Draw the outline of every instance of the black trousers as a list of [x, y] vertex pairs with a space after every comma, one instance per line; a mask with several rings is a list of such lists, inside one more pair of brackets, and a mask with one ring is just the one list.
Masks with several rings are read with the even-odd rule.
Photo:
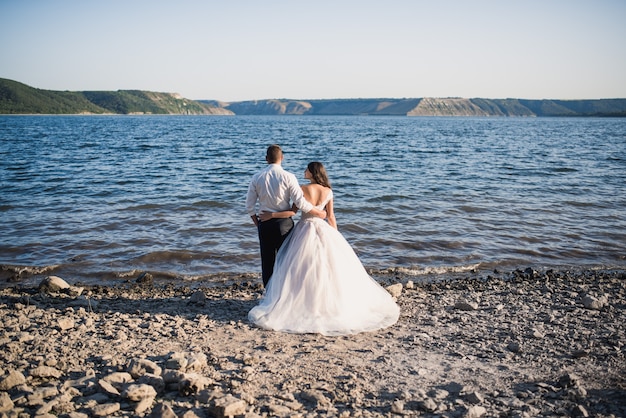
[[272, 276], [277, 253], [280, 247], [294, 226], [294, 221], [290, 218], [283, 218], [279, 219], [272, 219], [259, 224], [258, 229], [262, 267], [262, 279], [265, 287]]

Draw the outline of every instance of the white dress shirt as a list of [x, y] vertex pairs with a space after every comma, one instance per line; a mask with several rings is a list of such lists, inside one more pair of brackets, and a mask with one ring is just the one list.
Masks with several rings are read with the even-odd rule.
[[258, 212], [278, 212], [290, 210], [293, 202], [301, 210], [306, 213], [313, 209], [313, 205], [305, 199], [303, 193], [295, 175], [283, 169], [280, 164], [269, 164], [266, 168], [253, 176], [249, 186], [246, 201], [246, 210], [251, 217], [257, 215], [256, 206], [258, 200], [259, 206]]

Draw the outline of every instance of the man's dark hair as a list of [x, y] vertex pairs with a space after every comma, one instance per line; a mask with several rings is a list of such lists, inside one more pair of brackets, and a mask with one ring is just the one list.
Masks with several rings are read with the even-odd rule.
[[268, 147], [266, 155], [266, 159], [269, 164], [271, 164], [276, 163], [280, 161], [283, 153], [281, 148], [279, 145], [273, 144]]

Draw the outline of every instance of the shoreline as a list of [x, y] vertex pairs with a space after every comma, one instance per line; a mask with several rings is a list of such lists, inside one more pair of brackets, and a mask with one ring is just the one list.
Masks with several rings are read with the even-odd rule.
[[0, 413], [17, 417], [20, 413], [74, 417], [93, 416], [230, 416], [452, 416], [625, 416], [626, 412], [626, 274], [625, 270], [525, 270], [459, 279], [447, 274], [425, 283], [399, 273], [386, 276], [384, 286], [403, 287], [397, 298], [402, 313], [397, 324], [382, 331], [330, 338], [315, 334], [286, 334], [254, 328], [247, 320], [247, 313], [263, 294], [259, 279], [254, 274], [239, 283], [217, 286], [132, 281], [115, 285], [74, 286], [64, 290], [47, 290], [13, 284], [0, 289], [1, 347], [4, 354], [0, 364]]
[[[48, 276], [60, 276], [70, 284], [87, 287], [104, 285], [114, 287], [137, 283], [147, 280], [156, 286], [224, 287], [244, 282], [260, 282], [260, 272], [240, 271], [223, 271], [199, 274], [180, 273], [175, 271], [161, 271], [148, 268], [134, 268], [127, 270], [95, 271], [88, 274], [81, 273], [75, 268], [69, 269], [58, 265], [36, 266], [5, 263], [0, 265], [0, 289], [7, 287], [35, 287]], [[375, 267], [365, 266], [367, 273], [381, 283], [389, 283], [413, 281], [423, 283], [453, 280], [473, 280], [485, 277], [504, 277], [521, 273], [526, 270], [567, 272], [573, 274], [581, 274], [588, 271], [619, 271], [626, 270], [626, 265], [621, 263], [613, 264], [575, 264], [535, 265], [531, 263], [491, 263], [487, 262], [463, 265]]]

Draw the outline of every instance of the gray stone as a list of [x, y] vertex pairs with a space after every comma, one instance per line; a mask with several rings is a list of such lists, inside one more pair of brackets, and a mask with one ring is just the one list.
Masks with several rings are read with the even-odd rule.
[[232, 416], [245, 414], [247, 405], [246, 402], [231, 395], [226, 395], [226, 396], [215, 400], [213, 405], [208, 409], [214, 416], [218, 418], [222, 418]]
[[49, 276], [42, 280], [42, 281], [39, 285], [39, 290], [43, 292], [58, 292], [62, 290], [69, 289], [70, 285], [66, 281], [61, 278], [57, 276]]
[[67, 415], [68, 418], [89, 418], [89, 415], [85, 413], [73, 411], [74, 412], [69, 412]]
[[559, 383], [561, 387], [570, 387], [578, 385], [579, 380], [580, 380], [578, 376], [574, 374], [570, 373], [564, 375], [559, 378]]
[[135, 282], [142, 285], [152, 285], [154, 281], [153, 275], [147, 272], [143, 272], [136, 278]]
[[591, 295], [587, 295], [583, 297], [582, 302], [584, 307], [588, 309], [595, 310], [600, 310], [604, 307], [605, 303], [605, 301], [597, 298]]
[[57, 387], [53, 386], [48, 386], [44, 387], [41, 387], [34, 390], [34, 392], [28, 397], [32, 396], [37, 397], [41, 399], [46, 399], [54, 397], [58, 395], [59, 391]]
[[533, 329], [531, 336], [536, 339], [540, 339], [544, 338], [544, 334], [540, 331], [536, 329]]
[[582, 405], [576, 405], [573, 410], [573, 416], [578, 417], [589, 417], [589, 414], [585, 407]]
[[154, 401], [154, 397], [150, 397], [142, 399], [135, 405], [134, 412], [137, 414], [142, 414], [149, 409], [152, 405]]
[[392, 403], [391, 408], [391, 412], [394, 414], [403, 414], [404, 410], [404, 402], [401, 400], [397, 400], [393, 402]]
[[165, 367], [167, 369], [182, 370], [184, 371], [188, 363], [188, 361], [185, 353], [179, 352], [174, 353], [167, 359]]
[[487, 414], [487, 412], [486, 408], [482, 406], [475, 405], [470, 407], [469, 407], [466, 412], [463, 416], [465, 418], [478, 418], [482, 417]]
[[9, 394], [3, 391], [4, 392], [0, 392], [0, 412], [8, 412], [14, 409], [14, 404]]
[[38, 417], [44, 416], [50, 412], [54, 407], [58, 405], [58, 401], [56, 400], [52, 400], [52, 401], [45, 403], [44, 403], [36, 410], [35, 415]]
[[448, 397], [450, 394], [447, 390], [441, 389], [434, 389], [430, 391], [429, 390], [428, 395], [436, 400], [442, 400]]
[[169, 369], [165, 369], [162, 376], [164, 381], [166, 384], [173, 383], [177, 383], [184, 379], [185, 374], [183, 372], [176, 370]]
[[29, 374], [34, 377], [47, 378], [58, 378], [62, 376], [62, 372], [53, 367], [45, 366], [39, 366], [30, 370]]
[[437, 404], [433, 399], [429, 398], [428, 398], [420, 402], [420, 406], [424, 411], [429, 412], [433, 412], [437, 409], [438, 405]]
[[483, 402], [484, 401], [484, 397], [478, 392], [474, 391], [465, 395], [465, 399], [469, 402], [473, 404], [479, 404]]
[[580, 349], [578, 350], [574, 350], [576, 351], [572, 352], [572, 357], [575, 358], [580, 358], [589, 356], [590, 352], [588, 350]]
[[269, 411], [271, 412], [272, 416], [279, 416], [277, 417], [286, 416], [290, 416], [293, 412], [288, 406], [284, 405], [270, 404], [269, 407]]
[[519, 353], [521, 350], [520, 344], [517, 342], [511, 342], [507, 345], [507, 349], [512, 352], [515, 353]]
[[194, 373], [188, 373], [190, 374], [185, 374], [183, 378], [179, 381], [178, 386], [179, 393], [184, 396], [188, 396], [194, 394], [196, 394], [205, 389], [211, 382], [209, 379], [201, 375]]
[[124, 372], [114, 372], [103, 377], [102, 380], [103, 380], [109, 383], [113, 386], [118, 390], [123, 389], [124, 385], [133, 381], [133, 379], [130, 373]]
[[121, 409], [120, 403], [105, 403], [103, 404], [98, 404], [94, 406], [91, 410], [91, 414], [94, 416], [109, 416], [113, 414]]
[[145, 384], [130, 384], [123, 393], [123, 397], [135, 402], [140, 401], [144, 399], [151, 398], [155, 398], [157, 394], [156, 390], [152, 386]]
[[162, 393], [166, 387], [164, 380], [161, 376], [157, 376], [149, 373], [147, 373], [137, 379], [136, 382], [138, 384], [146, 384], [151, 386], [155, 389], [157, 393]]
[[98, 384], [104, 393], [108, 394], [109, 395], [118, 396], [121, 394], [120, 393], [112, 384], [107, 381], [103, 379], [99, 379]]
[[24, 384], [26, 380], [24, 376], [21, 372], [16, 370], [11, 370], [9, 374], [3, 377], [0, 381], [0, 390], [7, 391], [14, 387]]
[[[201, 418], [196, 412], [192, 410], [187, 410], [189, 411], [185, 411], [179, 418]], [[245, 418], [251, 418], [253, 417], [249, 417], [246, 413]], [[204, 416], [204, 415], [205, 414], [201, 415]]]
[[133, 359], [130, 363], [129, 369], [128, 371], [133, 378], [137, 378], [147, 373], [150, 373], [159, 376], [161, 375], [162, 369], [154, 362], [150, 360], [146, 359]]
[[200, 291], [195, 291], [191, 296], [189, 302], [193, 304], [204, 304], [206, 300], [206, 296], [204, 292]]
[[454, 308], [459, 310], [468, 311], [472, 311], [477, 310], [479, 306], [478, 303], [474, 302], [464, 301], [459, 301], [455, 303]]
[[401, 283], [397, 283], [386, 287], [386, 290], [390, 293], [392, 297], [398, 298], [402, 294], [403, 286]]
[[300, 393], [301, 398], [307, 401], [315, 403], [318, 408], [324, 408], [330, 406], [331, 404], [330, 400], [321, 392], [317, 390], [310, 390]]
[[151, 418], [177, 418], [177, 416], [169, 405], [162, 403], [157, 403], [152, 410], [151, 414], [148, 416]]
[[63, 331], [74, 328], [75, 324], [74, 319], [70, 318], [59, 318], [57, 321], [58, 326], [61, 331]]
[[[220, 398], [225, 395], [223, 391], [216, 388], [211, 389], [213, 390], [205, 389], [196, 394], [195, 397], [200, 403], [205, 404], [209, 404], [212, 400]], [[256, 399], [254, 398], [249, 402], [252, 403]]]
[[73, 297], [77, 297], [81, 295], [84, 290], [84, 288], [70, 285], [68, 289], [67, 287], [67, 294]]
[[188, 358], [186, 369], [188, 371], [194, 371], [199, 372], [203, 370], [207, 366], [208, 362], [207, 356], [203, 353], [199, 352], [200, 353], [191, 353]]

